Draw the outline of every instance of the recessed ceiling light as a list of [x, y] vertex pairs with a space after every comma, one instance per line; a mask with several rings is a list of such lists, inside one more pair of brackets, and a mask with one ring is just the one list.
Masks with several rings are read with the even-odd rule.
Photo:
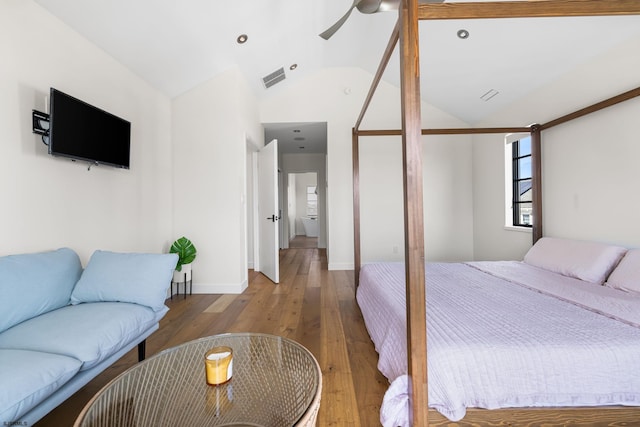
[[305, 149], [305, 147], [304, 146], [300, 146], [297, 148], [301, 149]]
[[470, 34], [468, 30], [464, 29], [460, 29], [459, 31], [458, 29], [457, 36], [461, 39], [466, 39], [468, 38]]
[[298, 65], [295, 63], [293, 64], [288, 68], [293, 71], [294, 70], [296, 69]]
[[306, 139], [303, 137], [295, 137], [294, 140], [297, 141], [302, 141]]
[[239, 44], [243, 44], [248, 40], [248, 36], [246, 34], [242, 34], [237, 37], [237, 43]]
[[299, 133], [302, 131], [299, 129], [294, 129], [293, 132], [295, 133]]

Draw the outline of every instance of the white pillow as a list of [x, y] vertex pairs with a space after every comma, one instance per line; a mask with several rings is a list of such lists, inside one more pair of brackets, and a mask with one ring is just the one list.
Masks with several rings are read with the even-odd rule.
[[627, 291], [640, 292], [640, 249], [632, 249], [627, 252], [618, 265], [611, 273], [606, 282], [605, 285], [610, 287]]
[[87, 266], [83, 272], [71, 295], [71, 303], [75, 305], [84, 302], [126, 302], [140, 304], [151, 308], [155, 311], [162, 310], [178, 258], [177, 254], [118, 253], [97, 250], [92, 255]]
[[525, 263], [567, 276], [598, 284], [603, 284], [610, 273], [615, 267], [628, 249], [622, 247], [593, 242], [547, 237], [538, 240], [534, 246], [528, 251], [524, 258]]

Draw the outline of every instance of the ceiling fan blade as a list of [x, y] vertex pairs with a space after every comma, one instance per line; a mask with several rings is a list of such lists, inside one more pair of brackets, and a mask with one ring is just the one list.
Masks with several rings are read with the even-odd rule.
[[[357, 6], [357, 8], [361, 13], [368, 14], [375, 13], [380, 11], [381, 4], [389, 2], [389, 0], [361, 0]], [[393, 0], [391, 1], [399, 3], [399, 0]]]
[[[342, 18], [341, 18], [329, 28], [320, 34], [323, 39], [327, 40], [346, 22], [355, 7], [362, 13], [368, 14], [393, 10], [397, 10], [401, 0], [354, 0], [352, 5]], [[442, 3], [446, 0], [419, 0], [423, 3]]]
[[353, 4], [343, 16], [335, 23], [329, 28], [320, 34], [323, 39], [328, 40], [346, 21], [350, 15], [353, 9], [357, 7], [361, 0], [354, 0]]
[[382, 12], [394, 10], [399, 10], [400, 0], [379, 0], [378, 3], [376, 10], [373, 11], [376, 12]]

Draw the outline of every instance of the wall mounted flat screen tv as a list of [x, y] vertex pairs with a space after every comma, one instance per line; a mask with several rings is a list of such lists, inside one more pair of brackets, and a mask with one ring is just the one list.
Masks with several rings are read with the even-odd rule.
[[131, 126], [130, 122], [55, 89], [51, 87], [50, 94], [50, 109], [49, 154], [87, 161], [93, 164], [103, 164], [121, 168], [129, 169], [130, 163], [130, 136]]

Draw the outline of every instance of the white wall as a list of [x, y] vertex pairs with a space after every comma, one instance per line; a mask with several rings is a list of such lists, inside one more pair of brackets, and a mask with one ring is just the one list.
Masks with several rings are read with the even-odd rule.
[[[472, 223], [473, 205], [471, 194], [472, 161], [470, 140], [469, 136], [423, 136], [423, 165], [425, 256], [428, 261], [464, 261], [473, 259]], [[400, 261], [404, 259], [404, 237], [403, 218], [404, 214], [401, 137], [371, 137], [361, 139], [360, 156], [362, 258], [363, 262], [386, 260]]]
[[615, 243], [630, 247], [640, 247], [640, 229], [636, 226], [640, 215], [640, 201], [638, 187], [640, 180], [640, 148], [637, 123], [640, 116], [640, 99], [637, 98], [544, 132], [543, 156], [544, 234], [552, 236], [586, 239]]
[[[640, 200], [637, 196], [638, 170], [637, 161], [640, 151], [636, 122], [640, 114], [640, 100], [635, 99], [542, 132], [543, 218], [544, 235], [617, 243], [627, 246], [640, 246], [640, 234], [634, 225], [635, 219], [640, 217]], [[640, 38], [636, 38], [599, 57], [546, 86], [533, 91], [530, 96], [486, 121], [482, 126], [521, 126], [533, 123], [543, 123], [634, 88], [638, 86], [637, 71], [640, 67]], [[474, 238], [476, 259], [521, 259], [531, 245], [531, 234], [504, 230], [504, 135], [484, 135], [474, 137], [473, 161], [474, 177]]]
[[530, 248], [532, 239], [531, 230], [518, 231], [511, 229], [505, 229], [505, 171], [504, 158], [505, 142], [504, 135], [478, 135], [473, 137], [473, 143], [474, 233], [474, 254], [476, 260], [501, 260], [522, 259], [526, 251]]
[[174, 231], [177, 237], [185, 235], [191, 239], [198, 250], [198, 257], [194, 264], [194, 292], [225, 293], [240, 293], [247, 285], [247, 238], [246, 234], [247, 184], [246, 180], [247, 156], [247, 145], [263, 146], [263, 130], [259, 123], [256, 103], [243, 76], [236, 68], [222, 74], [172, 100], [172, 133], [175, 174], [173, 207]]
[[[85, 265], [94, 250], [165, 252], [172, 242], [171, 219], [172, 180], [169, 100], [98, 48], [88, 42], [40, 7], [28, 0], [3, 0], [0, 4], [0, 94], [0, 194], [3, 200], [0, 212], [0, 255], [45, 250], [67, 246], [77, 251]], [[131, 147], [131, 170], [122, 170], [105, 166], [93, 167], [87, 172], [87, 164], [50, 156], [40, 138], [31, 132], [31, 109], [45, 110], [45, 98], [52, 86], [132, 122]]]
[[[327, 251], [330, 269], [353, 269], [352, 152], [351, 134], [373, 77], [363, 70], [355, 68], [334, 68], [323, 70], [301, 81], [292, 83], [286, 91], [281, 91], [260, 103], [261, 122], [323, 121], [328, 123], [327, 188]], [[445, 138], [425, 140], [425, 150], [434, 156], [425, 161], [425, 178], [431, 183], [425, 195], [427, 240], [426, 251], [428, 259], [471, 259], [473, 255], [471, 160], [470, 136], [454, 136]], [[403, 243], [402, 218], [401, 183], [390, 181], [402, 178], [401, 166], [388, 150], [400, 152], [400, 139], [392, 137], [361, 138], [361, 147], [378, 138], [385, 141], [375, 148], [363, 148], [361, 163], [365, 176], [368, 168], [381, 171], [375, 176], [391, 184], [383, 191], [376, 182], [361, 182], [363, 210], [362, 226], [363, 246], [380, 249], [379, 253], [367, 253], [363, 261], [394, 259], [392, 248], [397, 244], [402, 248]], [[382, 82], [375, 96], [361, 129], [400, 128], [400, 90]], [[423, 103], [423, 127], [460, 127], [465, 123]], [[366, 203], [394, 199], [394, 202], [380, 204], [376, 211], [372, 209]], [[457, 217], [448, 210], [452, 204], [459, 208]]]

